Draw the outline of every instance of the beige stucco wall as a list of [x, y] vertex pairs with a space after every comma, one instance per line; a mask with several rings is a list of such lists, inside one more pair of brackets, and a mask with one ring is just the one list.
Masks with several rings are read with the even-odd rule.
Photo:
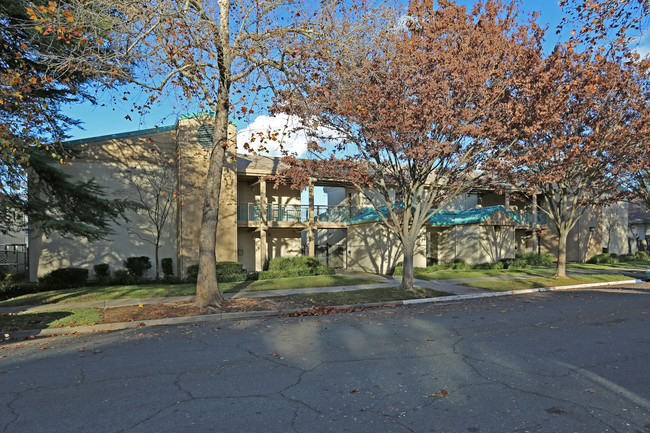
[[[80, 267], [89, 269], [92, 278], [92, 265], [102, 263], [108, 263], [112, 272], [123, 267], [123, 262], [126, 258], [136, 256], [149, 256], [153, 265], [147, 276], [154, 276], [154, 256], [155, 231], [145, 212], [141, 210], [128, 212], [126, 216], [128, 221], [119, 220], [117, 224], [110, 224], [114, 234], [102, 241], [91, 242], [76, 238], [65, 238], [57, 234], [43, 235], [32, 227], [30, 231], [30, 280], [35, 281], [38, 277], [61, 267]], [[157, 170], [153, 165], [160, 156], [159, 151], [164, 153], [163, 160], [169, 155], [171, 141], [169, 133], [157, 133], [135, 138], [126, 138], [121, 145], [116, 140], [88, 143], [79, 146], [82, 152], [73, 163], [60, 168], [77, 180], [87, 180], [93, 178], [98, 184], [103, 186], [108, 197], [132, 200], [137, 203], [141, 202], [134, 183], [138, 183], [144, 190], [151, 192], [150, 186], [144, 178], [144, 172], [155, 177]], [[164, 226], [160, 243], [159, 258], [171, 257], [176, 264], [176, 210], [173, 206]], [[174, 186], [173, 182], [166, 192], [170, 193]], [[153, 147], [157, 152], [150, 152]]]
[[492, 225], [467, 224], [448, 227], [428, 227], [429, 243], [437, 246], [437, 257], [439, 263], [450, 263], [457, 259], [462, 259], [469, 263], [474, 264], [490, 262], [495, 262], [503, 258], [514, 257], [515, 251], [515, 231], [513, 226], [499, 226], [498, 230]]
[[[212, 120], [204, 117], [179, 120], [177, 128], [179, 149], [179, 170], [178, 189], [182, 199], [178, 206], [179, 217], [177, 221], [178, 229], [177, 243], [179, 267], [183, 276], [188, 266], [198, 263], [200, 229], [205, 195], [204, 191], [210, 154], [210, 149], [201, 147], [197, 140], [196, 131], [203, 123], [208, 123]], [[219, 222], [217, 233], [217, 246], [214, 258], [219, 261], [237, 261], [237, 214], [236, 210], [237, 196], [236, 162], [230, 157], [224, 167], [220, 197]], [[228, 151], [233, 156], [236, 148], [236, 127], [231, 124], [229, 132], [230, 138]]]
[[[592, 208], [587, 210], [567, 236], [567, 261], [583, 263], [592, 257], [602, 252], [602, 227], [600, 219], [600, 209], [596, 208]], [[548, 230], [545, 230], [540, 236], [540, 242], [542, 254], [548, 252], [557, 258], [558, 239], [557, 230], [553, 222], [549, 218]], [[594, 230], [590, 230], [593, 226]]]
[[238, 228], [238, 248], [241, 253], [238, 257], [237, 261], [241, 262], [248, 271], [256, 271], [256, 261], [259, 254], [258, 247], [256, 249], [256, 238], [259, 245], [259, 238], [252, 229], [244, 228]]
[[[301, 254], [301, 243], [300, 232], [295, 230], [283, 229], [271, 229], [267, 231], [267, 257], [270, 259], [277, 257], [293, 257]], [[239, 228], [238, 233], [238, 246], [242, 253], [237, 260], [242, 263], [247, 270], [252, 271], [261, 271], [263, 266], [260, 253], [261, 244], [258, 230], [257, 231], [246, 228]]]
[[[392, 270], [398, 263], [403, 261], [403, 251], [400, 243], [395, 234], [383, 225], [375, 223], [349, 226], [347, 230], [348, 236], [348, 249], [347, 268], [349, 269], [372, 273], [385, 274]], [[414, 262], [415, 267], [426, 267], [426, 245], [425, 230], [423, 229], [415, 249]]]

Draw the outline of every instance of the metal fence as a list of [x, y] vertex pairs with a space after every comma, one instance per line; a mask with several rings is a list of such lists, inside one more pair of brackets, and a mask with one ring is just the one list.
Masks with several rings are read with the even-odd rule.
[[5, 274], [9, 273], [22, 275], [26, 274], [27, 268], [27, 246], [24, 244], [5, 244], [0, 246], [0, 273]]

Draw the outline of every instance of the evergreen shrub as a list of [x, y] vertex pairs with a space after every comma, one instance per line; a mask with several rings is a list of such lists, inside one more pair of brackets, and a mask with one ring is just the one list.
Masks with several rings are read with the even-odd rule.
[[38, 283], [40, 287], [46, 290], [69, 288], [82, 286], [87, 283], [88, 275], [88, 269], [74, 268], [61, 268], [52, 271], [46, 275], [40, 278]]
[[174, 272], [173, 271], [173, 263], [172, 258], [164, 258], [162, 259], [161, 260], [161, 266], [163, 274], [165, 278], [172, 276], [173, 276]]
[[150, 259], [146, 256], [140, 256], [136, 257], [129, 257], [124, 261], [124, 265], [130, 275], [136, 278], [141, 278], [152, 266]]
[[110, 274], [109, 265], [104, 263], [100, 263], [102, 264], [95, 264], [93, 267], [94, 272], [96, 280], [105, 280], [109, 278]]

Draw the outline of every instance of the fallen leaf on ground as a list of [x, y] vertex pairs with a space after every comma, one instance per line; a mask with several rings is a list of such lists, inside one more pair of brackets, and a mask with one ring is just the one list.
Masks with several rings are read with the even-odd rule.
[[596, 390], [589, 388], [585, 389], [586, 392], [592, 393], [596, 393]]
[[428, 394], [427, 396], [424, 397], [441, 397], [446, 396], [450, 393], [445, 389], [442, 389], [442, 390], [432, 394]]

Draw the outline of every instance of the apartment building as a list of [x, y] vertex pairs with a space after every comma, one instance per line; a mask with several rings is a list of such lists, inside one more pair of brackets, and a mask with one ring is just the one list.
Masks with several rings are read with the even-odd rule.
[[[216, 260], [240, 261], [247, 270], [261, 270], [267, 260], [277, 257], [304, 254], [314, 255], [330, 266], [380, 273], [385, 273], [402, 260], [398, 242], [381, 223], [361, 194], [349, 185], [335, 180], [314, 179], [309, 188], [308, 199], [303, 202], [299, 191], [283, 185], [277, 186], [267, 178], [284, 168], [280, 158], [236, 154], [236, 130], [234, 124], [230, 129], [229, 157], [222, 176]], [[69, 142], [80, 156], [64, 170], [80, 180], [92, 178], [105, 187], [108, 195], [135, 200], [161, 193], [175, 196], [173, 205], [160, 232], [159, 258], [171, 257], [178, 275], [183, 275], [188, 266], [198, 262], [198, 242], [208, 158], [212, 142], [209, 119], [199, 114], [180, 116], [176, 124], [163, 127]], [[471, 263], [489, 262], [527, 252], [555, 252], [558, 236], [543, 214], [535, 211], [534, 197], [525, 198], [498, 194], [489, 190], [476, 190], [451, 202], [428, 222], [416, 249], [415, 266], [423, 266], [432, 261], [449, 262], [459, 258]], [[147, 212], [130, 212], [127, 220], [113, 226], [113, 232], [103, 241], [91, 243], [84, 240], [64, 238], [58, 235], [45, 236], [34, 229], [29, 231], [30, 280], [62, 267], [81, 267], [92, 269], [93, 264], [108, 263], [112, 271], [122, 268], [124, 259], [134, 256], [154, 257], [155, 225]], [[568, 260], [581, 262], [602, 251], [604, 237], [599, 209], [587, 211], [569, 237]], [[151, 178], [167, 176], [171, 170], [174, 179], [159, 192], [152, 185]], [[624, 252], [626, 235], [616, 235], [624, 241], [610, 242], [610, 250]], [[314, 192], [318, 187], [327, 197], [327, 205], [315, 205]]]

